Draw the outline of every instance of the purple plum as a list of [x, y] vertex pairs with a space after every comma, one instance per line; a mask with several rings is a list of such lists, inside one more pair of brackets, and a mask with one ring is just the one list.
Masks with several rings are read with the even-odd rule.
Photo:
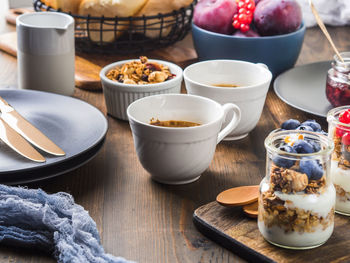
[[237, 5], [235, 0], [202, 0], [195, 6], [193, 18], [194, 24], [201, 28], [214, 32], [218, 33], [227, 34], [232, 34], [234, 29], [232, 25], [232, 19], [234, 14], [237, 13]]
[[300, 27], [302, 20], [302, 13], [301, 8], [298, 3], [294, 0], [262, 0], [256, 7], [254, 15], [254, 23], [257, 30], [260, 35], [264, 36], [268, 36], [284, 34], [290, 33], [296, 31]]

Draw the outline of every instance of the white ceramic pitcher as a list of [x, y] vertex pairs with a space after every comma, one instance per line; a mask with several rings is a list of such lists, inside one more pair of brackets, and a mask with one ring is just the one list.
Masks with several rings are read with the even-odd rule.
[[17, 27], [18, 53], [18, 81], [20, 89], [32, 89], [56, 93], [64, 95], [72, 95], [74, 91], [75, 51], [74, 40], [74, 20], [71, 16], [61, 13], [45, 12], [39, 13], [30, 13], [24, 14], [18, 17], [16, 23]]

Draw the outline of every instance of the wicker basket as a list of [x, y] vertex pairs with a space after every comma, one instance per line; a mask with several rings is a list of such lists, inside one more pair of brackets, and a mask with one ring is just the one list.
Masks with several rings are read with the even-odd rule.
[[[68, 13], [75, 18], [75, 36], [76, 50], [88, 53], [109, 53], [118, 54], [141, 53], [147, 51], [153, 50], [168, 46], [184, 38], [191, 28], [191, 22], [193, 15], [193, 10], [196, 0], [190, 6], [176, 10], [170, 13], [151, 16], [129, 17], [104, 17], [82, 16]], [[34, 9], [38, 12], [42, 11], [61, 12], [61, 10], [56, 10], [51, 7], [47, 6], [39, 0], [34, 0]]]

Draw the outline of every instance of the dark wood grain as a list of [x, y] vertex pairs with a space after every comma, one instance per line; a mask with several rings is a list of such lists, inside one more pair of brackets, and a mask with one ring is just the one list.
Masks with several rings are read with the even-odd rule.
[[208, 237], [230, 250], [236, 253], [246, 259], [252, 262], [278, 262], [283, 263], [306, 262], [314, 263], [329, 262], [350, 262], [350, 256], [348, 252], [345, 248], [349, 246], [347, 237], [350, 233], [350, 223], [347, 217], [335, 214], [335, 226], [334, 231], [331, 237], [322, 247], [310, 250], [289, 250], [276, 247], [266, 242], [260, 233], [257, 226], [256, 219], [251, 219], [244, 215], [242, 208], [231, 208], [223, 207], [214, 201], [195, 210], [193, 218], [195, 224], [200, 231]]
[[[262, 116], [257, 126], [245, 139], [234, 142], [223, 142], [218, 145], [214, 158], [208, 170], [204, 172], [199, 180], [191, 184], [180, 186], [167, 186], [153, 182], [148, 174], [141, 166], [136, 155], [129, 126], [127, 122], [117, 120], [107, 115], [109, 129], [103, 149], [93, 160], [76, 170], [50, 180], [28, 185], [33, 188], [40, 187], [49, 192], [67, 191], [73, 195], [77, 203], [87, 209], [97, 224], [105, 250], [110, 253], [140, 262], [179, 262], [245, 262], [240, 257], [203, 236], [193, 225], [192, 214], [195, 209], [214, 200], [218, 193], [229, 188], [242, 185], [259, 184], [265, 172], [265, 153], [263, 141], [267, 134], [284, 120], [292, 117], [302, 120], [315, 117], [292, 108], [279, 100], [272, 90], [268, 94]], [[331, 59], [333, 53], [318, 28], [308, 29], [298, 64], [302, 64]], [[54, 262], [50, 257], [40, 252], [0, 246], [0, 262], [22, 263], [37, 262]], [[6, 87], [17, 83], [16, 59], [10, 55], [0, 52], [0, 87]], [[155, 52], [155, 58], [164, 58], [168, 56], [183, 67], [194, 61], [192, 40], [190, 35], [176, 45], [182, 47], [182, 55], [187, 57], [189, 61], [182, 61], [178, 59], [180, 49], [169, 48], [169, 54], [165, 54], [160, 51]], [[106, 114], [103, 94], [76, 89], [74, 96], [90, 103]], [[342, 50], [349, 50], [350, 30], [344, 26], [340, 28], [329, 28], [331, 35], [335, 37], [335, 44]], [[6, 24], [4, 16], [7, 6], [7, 1], [0, 1], [0, 33], [14, 31], [15, 27]], [[112, 57], [96, 55], [90, 59], [95, 64], [103, 66], [111, 62]], [[326, 120], [316, 117], [322, 124], [326, 129]], [[139, 54], [133, 54], [126, 58], [134, 58]]]

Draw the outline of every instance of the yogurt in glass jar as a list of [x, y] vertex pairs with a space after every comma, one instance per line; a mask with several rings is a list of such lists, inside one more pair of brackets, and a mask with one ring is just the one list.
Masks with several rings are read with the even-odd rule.
[[350, 106], [344, 106], [342, 107], [335, 108], [328, 112], [327, 119], [329, 125], [328, 134], [329, 138], [334, 141], [334, 151], [332, 155], [331, 168], [331, 177], [336, 190], [336, 212], [345, 215], [350, 216]]
[[277, 130], [270, 133], [265, 142], [266, 154], [266, 175], [260, 185], [258, 228], [265, 239], [272, 244], [289, 249], [307, 249], [317, 247], [326, 242], [332, 234], [334, 226], [335, 190], [330, 178], [330, 166], [331, 156], [334, 146], [333, 141], [321, 134], [307, 131], [295, 130], [281, 131]]

